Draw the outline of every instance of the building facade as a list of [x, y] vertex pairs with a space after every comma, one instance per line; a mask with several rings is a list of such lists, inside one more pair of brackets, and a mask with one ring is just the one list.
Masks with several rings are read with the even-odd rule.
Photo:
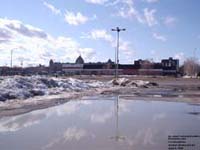
[[[96, 63], [92, 62], [88, 63], [84, 63], [84, 59], [80, 56], [76, 59], [75, 63], [61, 63], [55, 62], [55, 63], [51, 60], [50, 59], [49, 67], [50, 73], [61, 73], [71, 75], [77, 74], [78, 75], [82, 74], [85, 75], [114, 75], [116, 70], [115, 69], [115, 63], [111, 60], [110, 59], [106, 62], [98, 62]], [[122, 75], [177, 75], [179, 72], [179, 60], [175, 59], [174, 59], [170, 57], [169, 59], [164, 59], [160, 61], [162, 62], [152, 62], [148, 60], [141, 60], [141, 59], [134, 61], [134, 64], [119, 64], [118, 69], [118, 73]]]
[[[24, 68], [20, 67], [0, 67], [0, 75], [38, 75], [36, 74], [43, 75], [96, 75], [114, 75], [116, 71], [116, 64], [111, 60], [110, 59], [106, 62], [93, 62], [85, 63], [83, 58], [80, 55], [75, 61], [74, 63], [65, 63], [55, 62], [52, 60], [49, 61], [49, 65], [48, 67], [41, 65], [34, 67], [28, 67]], [[162, 62], [155, 62], [157, 63], [147, 60], [140, 60], [142, 59], [137, 60], [132, 64], [119, 64], [118, 67], [118, 74], [121, 75], [170, 75], [177, 76], [179, 73], [179, 61], [178, 59], [174, 59], [170, 57], [169, 59], [164, 59], [160, 61]]]

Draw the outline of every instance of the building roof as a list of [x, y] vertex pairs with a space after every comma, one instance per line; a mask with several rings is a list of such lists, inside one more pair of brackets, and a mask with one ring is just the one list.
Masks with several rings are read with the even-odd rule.
[[84, 61], [82, 57], [81, 58], [81, 54], [76, 60], [75, 63], [78, 64], [84, 64]]

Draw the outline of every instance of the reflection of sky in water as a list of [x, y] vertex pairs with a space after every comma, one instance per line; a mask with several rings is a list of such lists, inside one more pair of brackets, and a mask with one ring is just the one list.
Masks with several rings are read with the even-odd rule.
[[[199, 115], [191, 115], [191, 112], [195, 111], [196, 112], [200, 111], [200, 106], [194, 106], [183, 103], [161, 102], [151, 102], [119, 99], [118, 104], [118, 111], [116, 111], [117, 104], [115, 99], [107, 99], [105, 100], [93, 100], [71, 101], [66, 104], [21, 115], [12, 117], [7, 117], [0, 119], [0, 149], [6, 150], [41, 149], [76, 149], [74, 150], [85, 149], [89, 150], [98, 149], [132, 149], [153, 149], [167, 149], [167, 139], [168, 135], [182, 134], [200, 134], [199, 126], [200, 122]], [[117, 136], [121, 137], [121, 140], [115, 140], [116, 135]], [[118, 116], [118, 124], [116, 122]]]

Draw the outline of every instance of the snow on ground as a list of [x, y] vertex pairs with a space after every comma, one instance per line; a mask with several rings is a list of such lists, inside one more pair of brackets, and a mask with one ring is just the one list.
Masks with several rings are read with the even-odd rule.
[[111, 88], [114, 86], [133, 86], [137, 87], [149, 84], [149, 82], [147, 81], [136, 80], [132, 80], [125, 78], [114, 79], [108, 82], [104, 81], [105, 82], [94, 80], [80, 80], [73, 78], [64, 78], [58, 77], [60, 78], [41, 76], [30, 76], [26, 77], [22, 76], [11, 76], [7, 77], [0, 77], [0, 101], [4, 101], [9, 100], [18, 99], [18, 100], [30, 98], [37, 96], [43, 96], [56, 95], [64, 93], [80, 92], [84, 92], [91, 89], [104, 88]]
[[10, 77], [1, 77], [0, 80], [0, 101], [3, 101], [11, 99], [24, 99], [36, 96], [49, 95], [54, 95], [59, 94], [65, 92], [69, 92], [74, 91], [72, 92], [84, 91], [93, 88], [101, 88], [108, 86], [108, 84], [98, 81], [84, 81], [72, 78], [56, 78], [52, 77], [32, 76], [28, 77], [18, 76], [14, 76]]
[[117, 78], [119, 79], [114, 79], [109, 82], [110, 83], [114, 84], [112, 85], [126, 86], [132, 86], [139, 87], [144, 86], [150, 84], [150, 82], [149, 81], [137, 80], [131, 80], [127, 78]]

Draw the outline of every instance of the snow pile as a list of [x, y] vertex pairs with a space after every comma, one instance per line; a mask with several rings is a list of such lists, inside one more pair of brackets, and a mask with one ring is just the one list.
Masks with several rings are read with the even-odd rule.
[[105, 83], [98, 81], [84, 81], [76, 79], [70, 78], [57, 78], [49, 77], [33, 76], [27, 77], [17, 76], [14, 76], [10, 77], [1, 77], [0, 80], [0, 101], [5, 101], [11, 99], [25, 99], [31, 97], [37, 96], [48, 95], [60, 94], [60, 93], [68, 91], [68, 92], [73, 91], [82, 91], [87, 90], [93, 88], [107, 87], [109, 85]]
[[184, 75], [183, 78], [186, 79], [191, 79], [189, 78], [193, 79], [191, 78], [196, 78], [199, 77], [194, 75], [192, 76], [188, 75]]
[[117, 78], [119, 79], [114, 79], [109, 82], [113, 84], [113, 85], [124, 86], [128, 86], [143, 87], [154, 86], [158, 86], [158, 84], [153, 82], [146, 81], [140, 80], [132, 80], [125, 78]]
[[53, 77], [37, 76], [31, 76], [27, 77], [19, 76], [12, 76], [10, 77], [0, 77], [0, 101], [4, 101], [14, 99], [25, 99], [30, 98], [35, 96], [52, 95], [56, 95], [61, 94], [66, 92], [70, 93], [75, 92], [84, 92], [91, 89], [104, 88], [111, 88], [114, 86], [116, 86], [120, 88], [120, 86], [133, 87], [139, 87], [158, 86], [154, 83], [148, 82], [149, 81], [136, 80], [132, 80], [125, 78], [114, 79], [108, 82], [104, 82], [93, 80], [80, 80], [72, 78], [57, 78]]

